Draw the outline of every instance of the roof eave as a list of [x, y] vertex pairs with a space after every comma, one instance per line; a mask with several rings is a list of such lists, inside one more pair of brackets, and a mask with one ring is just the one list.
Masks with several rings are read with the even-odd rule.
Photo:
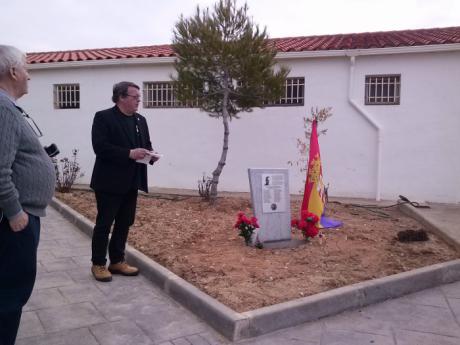
[[276, 55], [276, 59], [280, 60], [304, 58], [334, 57], [345, 56], [354, 56], [377, 55], [399, 54], [416, 53], [441, 52], [448, 51], [460, 51], [460, 43], [456, 43], [454, 44], [447, 44], [431, 45], [419, 46], [382, 48], [360, 49], [332, 50], [309, 51], [289, 52], [281, 52]]
[[74, 61], [62, 62], [36, 63], [28, 64], [27, 67], [29, 70], [48, 69], [76, 68], [88, 67], [93, 66], [109, 66], [132, 65], [139, 65], [146, 64], [144, 65], [159, 64], [172, 64], [176, 58], [174, 57], [150, 57], [148, 58], [129, 58], [115, 59], [93, 60]]
[[[454, 51], [460, 51], [460, 42], [453, 44], [448, 44], [402, 47], [362, 49], [334, 50], [305, 51], [293, 52], [281, 52], [276, 55], [276, 60], [284, 60], [304, 58], [336, 57], [345, 56], [355, 56], [378, 55], [418, 53]], [[91, 60], [64, 62], [36, 63], [28, 64], [28, 70], [51, 69], [76, 68], [95, 66], [145, 65], [160, 64], [171, 64], [175, 61], [176, 57], [151, 57], [147, 58], [127, 58], [119, 59]]]

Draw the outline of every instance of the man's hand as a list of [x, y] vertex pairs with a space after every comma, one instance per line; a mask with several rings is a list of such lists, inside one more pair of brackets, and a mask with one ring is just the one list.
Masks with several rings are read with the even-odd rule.
[[27, 213], [23, 211], [21, 211], [21, 213], [13, 218], [9, 220], [9, 223], [11, 228], [14, 232], [18, 232], [22, 230], [27, 226], [29, 221], [29, 217]]
[[142, 148], [138, 148], [130, 150], [129, 157], [130, 158], [134, 160], [142, 159], [150, 152], [146, 149]]

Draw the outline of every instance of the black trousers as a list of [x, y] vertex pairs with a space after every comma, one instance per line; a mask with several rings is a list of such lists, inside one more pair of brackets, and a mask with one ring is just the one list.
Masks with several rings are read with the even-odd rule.
[[10, 227], [8, 220], [4, 217], [0, 224], [0, 345], [14, 345], [17, 334], [23, 307], [27, 302], [32, 292], [36, 277], [37, 249], [39, 241], [40, 231], [40, 218], [29, 214], [29, 222], [26, 228], [19, 232], [13, 232]]
[[[138, 192], [136, 189], [123, 195], [110, 194], [96, 191], [95, 193], [97, 205], [97, 216], [92, 238], [92, 261], [94, 265], [106, 265], [107, 248], [108, 248], [109, 258], [111, 263], [118, 263], [124, 260], [125, 248], [130, 226], [134, 223]], [[109, 235], [113, 222], [114, 224], [112, 234], [109, 243]]]

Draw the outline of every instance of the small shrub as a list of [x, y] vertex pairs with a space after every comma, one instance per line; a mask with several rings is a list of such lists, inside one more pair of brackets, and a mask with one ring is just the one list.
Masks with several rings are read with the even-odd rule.
[[80, 167], [77, 161], [77, 156], [78, 150], [73, 148], [72, 155], [70, 159], [66, 157], [60, 159], [52, 158], [53, 163], [55, 168], [56, 178], [56, 191], [64, 193], [69, 193], [76, 179], [84, 176], [84, 173], [80, 173]]
[[212, 178], [208, 176], [206, 178], [205, 173], [203, 173], [203, 177], [202, 178], [198, 180], [198, 190], [199, 194], [204, 200], [208, 201], [210, 200], [210, 196], [212, 184]]

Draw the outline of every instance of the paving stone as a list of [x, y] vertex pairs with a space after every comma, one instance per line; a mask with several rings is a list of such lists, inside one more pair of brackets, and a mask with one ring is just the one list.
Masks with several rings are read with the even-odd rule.
[[172, 343], [175, 345], [191, 345], [191, 343], [185, 338], [178, 338], [180, 339], [176, 339], [172, 340]]
[[298, 326], [285, 329], [257, 337], [241, 341], [237, 344], [252, 345], [320, 345], [321, 337], [322, 336], [324, 327], [322, 321], [317, 321], [304, 324]]
[[[77, 241], [82, 240], [87, 237], [72, 224], [63, 219], [62, 221], [59, 221], [60, 215], [55, 215], [54, 220], [50, 217], [45, 217], [43, 227], [42, 225], [40, 236], [40, 241], [56, 240], [60, 240], [64, 239]], [[49, 223], [45, 222], [50, 219], [50, 222], [57, 221], [58, 223], [54, 226]]]
[[71, 303], [76, 303], [90, 301], [96, 301], [104, 298], [104, 294], [96, 287], [94, 283], [90, 282], [85, 283], [78, 283], [74, 285], [59, 288], [59, 290], [65, 298], [65, 299]]
[[82, 238], [78, 240], [74, 238], [70, 239], [57, 239], [56, 241], [60, 247], [69, 248], [82, 248], [80, 247], [87, 248], [91, 248], [91, 240], [88, 236], [83, 236]]
[[161, 291], [160, 289], [155, 286], [149, 281], [141, 275], [136, 276], [132, 277], [128, 277], [120, 275], [113, 275], [113, 282], [116, 284], [102, 284], [98, 285], [103, 292], [109, 293], [113, 292], [114, 293], [126, 293], [128, 288], [131, 291], [140, 291], [140, 289], [147, 289], [152, 291], [156, 290]]
[[449, 298], [459, 298], [460, 300], [460, 282], [457, 282], [453, 283], [444, 285], [440, 288], [444, 295]]
[[85, 267], [88, 269], [90, 268], [92, 264], [91, 259], [91, 255], [82, 255], [84, 256], [80, 256], [72, 257], [72, 260], [80, 267]]
[[394, 341], [392, 336], [387, 336], [348, 331], [329, 330], [324, 332], [321, 341], [320, 345], [396, 345]]
[[397, 345], [456, 345], [460, 344], [460, 338], [455, 337], [451, 337], [435, 334], [426, 333], [418, 332], [405, 331], [397, 330], [395, 334]]
[[429, 289], [415, 293], [399, 298], [400, 303], [408, 303], [422, 305], [431, 306], [435, 306], [444, 308], [448, 308], [446, 300], [440, 288], [433, 288]]
[[207, 341], [207, 339], [203, 338], [201, 335], [197, 334], [195, 335], [194, 335], [186, 337], [187, 340], [193, 345], [210, 345], [210, 342]]
[[402, 303], [397, 299], [366, 308], [365, 315], [377, 320], [385, 321], [391, 323], [394, 329], [400, 329], [425, 332], [443, 334], [443, 335], [460, 337], [460, 329], [450, 310], [451, 309], [438, 307], [417, 305]]
[[[74, 282], [82, 283], [89, 282], [94, 282], [98, 284], [107, 284], [103, 282], [97, 282], [93, 277], [90, 270], [92, 266], [88, 265], [86, 266], [88, 267], [79, 267], [74, 269], [67, 272], [68, 276], [70, 276]], [[74, 260], [74, 258], [71, 259]]]
[[450, 307], [450, 309], [457, 319], [458, 320], [460, 320], [460, 299], [452, 298], [448, 298], [448, 302]]
[[41, 250], [46, 250], [55, 249], [57, 246], [58, 248], [58, 242], [55, 240], [48, 240], [40, 239], [38, 249]]
[[90, 255], [91, 253], [91, 248], [92, 247], [89, 246], [85, 247], [58, 247], [54, 249], [49, 249], [50, 252], [57, 258], [69, 258], [77, 256], [86, 255]]
[[360, 310], [356, 310], [339, 314], [339, 315], [326, 318], [324, 322], [326, 329], [331, 330], [345, 330], [377, 334], [389, 336], [392, 335], [392, 323], [376, 319], [364, 313]]
[[143, 295], [128, 295], [113, 296], [105, 296], [98, 300], [94, 300], [93, 302], [96, 307], [105, 317], [108, 321], [115, 321], [125, 319], [134, 320], [138, 318], [146, 317], [151, 314], [154, 314], [156, 309], [161, 310], [171, 308], [171, 305], [155, 298], [155, 296]]
[[72, 285], [74, 284], [73, 280], [64, 272], [51, 272], [49, 273], [38, 273], [35, 284], [34, 289], [45, 289], [54, 287], [58, 287]]
[[45, 273], [47, 272], [44, 266], [38, 261], [37, 262], [37, 267], [36, 265], [37, 271], [37, 273]]
[[208, 329], [208, 326], [198, 319], [188, 311], [180, 307], [174, 307], [167, 305], [157, 305], [153, 306], [143, 307], [134, 315], [132, 320], [147, 333], [147, 334], [155, 343], [178, 338], [184, 337], [202, 332]]
[[29, 300], [22, 310], [27, 311], [31, 311], [35, 310], [40, 309], [55, 307], [66, 304], [67, 302], [63, 296], [57, 288], [50, 288], [46, 289], [34, 289], [31, 296]]
[[111, 283], [106, 283], [96, 282], [93, 278], [92, 281], [96, 283], [96, 285], [104, 294], [108, 300], [112, 300], [116, 302], [128, 302], [133, 299], [142, 298], [148, 302], [151, 300], [156, 304], [160, 299], [163, 303], [172, 304], [171, 298], [168, 296], [158, 288], [154, 286], [142, 276], [134, 277], [123, 277], [115, 274]]
[[211, 345], [220, 345], [229, 344], [230, 342], [225, 338], [221, 335], [212, 329], [208, 330], [208, 331], [200, 333], [199, 335], [203, 338]]
[[96, 309], [91, 303], [86, 302], [84, 303], [72, 304], [54, 308], [44, 309], [37, 312], [46, 332], [50, 332], [59, 331], [69, 329], [74, 329], [105, 322], [107, 321]]
[[[238, 344], [251, 345], [320, 345], [319, 341], [309, 341], [308, 336], [302, 337], [304, 338], [291, 337], [287, 334], [283, 335], [274, 335], [268, 334], [256, 338], [252, 338], [243, 342], [238, 342]], [[357, 344], [352, 344], [355, 345]]]
[[22, 313], [20, 326], [18, 332], [17, 338], [20, 339], [20, 338], [36, 336], [44, 334], [44, 329], [40, 321], [36, 312], [24, 312]]
[[44, 250], [38, 249], [37, 254], [37, 259], [38, 261], [42, 260], [51, 259], [55, 259], [56, 257], [48, 250]]
[[153, 343], [139, 327], [134, 323], [127, 320], [122, 321], [99, 324], [90, 327], [91, 331], [101, 345], [153, 345]]
[[83, 329], [72, 330], [68, 330], [47, 334], [40, 336], [25, 338], [18, 340], [15, 345], [100, 345], [94, 337], [90, 332], [88, 328], [81, 328]]
[[42, 260], [40, 261], [41, 265], [45, 268], [47, 272], [64, 271], [68, 271], [78, 267], [78, 265], [71, 259], [73, 258], [55, 258], [53, 259], [48, 259]]

